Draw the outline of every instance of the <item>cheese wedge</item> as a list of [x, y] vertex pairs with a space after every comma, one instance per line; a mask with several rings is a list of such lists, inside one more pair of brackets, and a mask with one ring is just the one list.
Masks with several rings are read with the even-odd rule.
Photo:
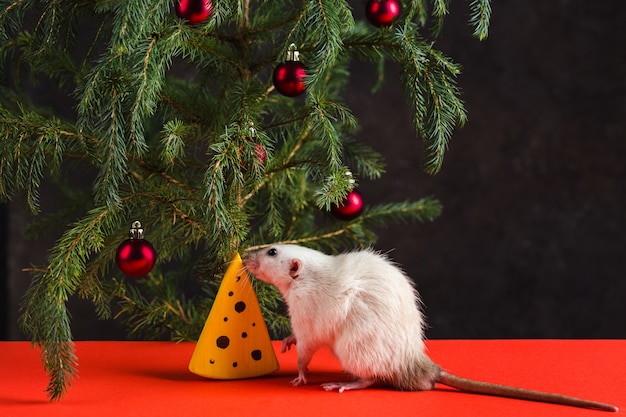
[[194, 374], [215, 379], [237, 379], [250, 378], [265, 375], [278, 370], [279, 366], [257, 298], [239, 254], [235, 253], [219, 287], [215, 300], [189, 363], [189, 370]]

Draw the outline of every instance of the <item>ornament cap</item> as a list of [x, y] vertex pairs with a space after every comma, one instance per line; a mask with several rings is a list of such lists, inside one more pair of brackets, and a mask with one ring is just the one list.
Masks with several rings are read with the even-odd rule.
[[134, 221], [130, 230], [129, 231], [129, 238], [132, 239], [143, 239], [144, 235], [144, 230], [141, 225], [141, 221]]
[[287, 52], [287, 56], [286, 60], [289, 61], [299, 61], [299, 52], [295, 43], [291, 43], [289, 47]]

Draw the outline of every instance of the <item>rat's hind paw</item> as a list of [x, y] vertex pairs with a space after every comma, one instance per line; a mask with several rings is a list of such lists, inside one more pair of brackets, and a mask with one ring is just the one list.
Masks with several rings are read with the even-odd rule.
[[348, 382], [326, 383], [321, 386], [327, 391], [338, 390], [340, 393], [346, 390], [354, 390], [363, 389], [368, 387], [374, 384], [374, 380], [364, 380], [360, 379], [353, 382]]

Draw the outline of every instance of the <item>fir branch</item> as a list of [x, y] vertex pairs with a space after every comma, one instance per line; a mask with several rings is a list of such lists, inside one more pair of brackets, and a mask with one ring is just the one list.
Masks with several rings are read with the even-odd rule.
[[36, 213], [39, 207], [39, 188], [46, 167], [53, 176], [58, 174], [64, 155], [68, 149], [76, 148], [81, 149], [84, 145], [84, 138], [75, 131], [73, 126], [65, 124], [56, 118], [47, 118], [37, 113], [25, 110], [20, 105], [21, 114], [16, 115], [5, 109], [0, 109], [0, 131], [3, 137], [3, 144], [0, 162], [0, 196], [3, 200], [10, 199], [14, 193], [25, 189], [27, 202], [31, 212]]
[[327, 69], [333, 66], [342, 50], [342, 29], [354, 26], [354, 21], [352, 15], [349, 11], [350, 7], [344, 0], [309, 0], [307, 4], [301, 26], [294, 28], [299, 39], [308, 39], [311, 45], [307, 45], [316, 51], [312, 58], [307, 57], [307, 66], [312, 73], [308, 77], [307, 83], [310, 87], [315, 85], [319, 78], [323, 76]]
[[283, 200], [278, 196], [283, 194], [280, 189], [278, 191], [275, 186], [271, 185], [269, 191], [270, 195], [267, 201], [267, 207], [265, 221], [269, 228], [269, 233], [273, 238], [277, 238], [282, 234], [285, 229], [286, 225], [284, 218]]
[[95, 186], [95, 195], [97, 203], [103, 203], [110, 207], [114, 207], [119, 206], [120, 202], [119, 191], [119, 184], [123, 182], [126, 173], [127, 163], [127, 147], [124, 138], [124, 117], [122, 106], [123, 92], [119, 90], [114, 90], [111, 95], [110, 112], [108, 117], [110, 121], [109, 130], [102, 139], [102, 146], [99, 156], [99, 163], [101, 167]]
[[24, 12], [30, 6], [31, 0], [3, 0], [0, 4], [0, 39], [7, 42], [10, 38], [10, 33], [16, 32], [22, 28]]
[[[254, 12], [250, 18], [249, 25], [247, 29], [247, 34], [256, 40], [261, 36], [269, 36], [276, 32], [279, 32], [288, 26], [293, 24], [303, 17], [303, 8], [290, 7], [288, 11], [278, 2], [274, 1], [272, 2], [267, 1], [256, 3]], [[290, 40], [292, 36], [282, 36], [278, 38], [282, 42]], [[281, 51], [286, 53], [286, 50]]]
[[474, 28], [473, 35], [481, 41], [487, 38], [488, 34], [488, 29], [491, 17], [491, 0], [469, 0], [470, 12], [470, 23]]
[[74, 82], [77, 76], [78, 68], [66, 50], [62, 50], [55, 46], [47, 47], [43, 44], [39, 38], [28, 32], [21, 32], [17, 37], [13, 46], [17, 48], [22, 48], [25, 61], [31, 66], [31, 72], [41, 74], [48, 77], [60, 87]]
[[449, 140], [455, 127], [463, 125], [466, 119], [466, 114], [456, 82], [456, 77], [460, 72], [460, 67], [452, 62], [428, 43], [420, 39], [417, 28], [408, 22], [404, 27], [398, 29], [390, 35], [353, 31], [345, 43], [347, 48], [358, 56], [368, 56], [368, 50], [375, 50], [378, 55], [395, 60], [401, 64], [403, 81], [406, 86], [407, 98], [412, 109], [413, 118], [417, 132], [424, 142], [426, 151], [424, 169], [427, 173], [434, 174], [440, 170]]
[[[309, 140], [309, 135], [314, 125], [305, 116], [301, 119], [307, 123], [300, 124], [301, 118], [292, 119], [288, 122], [284, 123], [288, 126], [295, 128], [301, 125], [302, 126], [298, 133], [290, 136], [292, 144], [286, 144], [283, 147], [283, 155], [277, 156], [277, 159], [282, 161], [282, 165], [275, 168], [265, 170], [265, 175], [257, 182], [252, 190], [241, 199], [241, 204], [244, 205], [250, 200], [256, 196], [258, 191], [264, 187], [268, 182], [274, 178], [275, 174], [288, 172], [290, 168], [294, 166], [293, 162], [296, 156], [305, 143]], [[270, 126], [270, 128], [276, 128], [282, 125], [283, 123], [279, 123]]]
[[142, 337], [150, 339], [156, 339], [160, 337], [163, 331], [168, 331], [174, 336], [181, 330], [181, 326], [177, 326], [171, 321], [179, 321], [178, 319], [189, 322], [187, 315], [178, 301], [176, 307], [162, 297], [155, 297], [150, 301], [146, 300], [137, 288], [124, 286], [123, 289], [115, 294], [120, 301], [119, 303], [121, 307], [115, 318], [127, 316], [125, 320], [128, 327], [130, 335], [134, 337]]
[[311, 131], [315, 138], [319, 138], [322, 146], [325, 147], [326, 162], [330, 172], [337, 172], [342, 166], [341, 154], [342, 156], [342, 145], [340, 136], [335, 127], [335, 122], [337, 119], [337, 111], [340, 107], [335, 103], [327, 102], [321, 97], [317, 97], [310, 95], [308, 97], [310, 111], [308, 119], [311, 124]]
[[184, 53], [182, 45], [187, 41], [188, 35], [181, 25], [170, 30], [163, 30], [159, 33], [155, 33], [144, 39], [137, 40], [128, 59], [134, 66], [135, 70], [133, 88], [132, 93], [134, 100], [130, 110], [129, 138], [137, 155], [143, 154], [148, 148], [144, 135], [144, 126], [146, 119], [153, 115], [163, 98], [162, 91], [165, 85], [166, 72], [174, 58]]
[[44, 35], [43, 43], [53, 45], [59, 37], [60, 29], [60, 22], [63, 16], [67, 15], [62, 9], [62, 1], [50, 1], [45, 4], [43, 12], [35, 29], [35, 30], [40, 32]]
[[344, 142], [344, 153], [347, 165], [353, 167], [358, 174], [370, 179], [375, 179], [380, 178], [385, 171], [385, 164], [383, 156], [368, 146], [357, 140], [351, 139], [346, 139]]
[[181, 53], [184, 58], [189, 60], [191, 63], [195, 63], [202, 67], [211, 67], [221, 74], [232, 74], [232, 69], [235, 68], [239, 74], [243, 71], [242, 65], [237, 56], [237, 48], [222, 40], [216, 36], [205, 36], [195, 32], [191, 32], [188, 28], [184, 28], [181, 34], [185, 36], [187, 42], [181, 43]]
[[460, 72], [459, 68], [448, 60], [441, 54], [422, 42], [416, 42], [414, 28], [407, 24], [402, 30], [398, 30], [395, 37], [402, 48], [404, 58], [402, 62], [403, 78], [408, 87], [407, 94], [413, 110], [414, 122], [425, 143], [427, 154], [424, 168], [426, 172], [433, 174], [438, 172], [442, 166], [444, 154], [455, 126], [464, 124], [466, 115], [462, 101], [458, 98], [459, 92], [455, 82], [456, 75]]
[[[344, 241], [364, 247], [371, 243], [371, 233], [368, 229], [373, 226], [386, 226], [390, 223], [417, 221], [422, 223], [431, 222], [440, 215], [442, 207], [438, 200], [431, 198], [424, 198], [414, 202], [410, 201], [382, 204], [368, 207], [359, 217], [346, 223], [339, 223], [336, 227], [332, 227], [314, 234], [307, 234], [298, 238], [282, 240], [275, 243], [320, 246], [327, 245], [336, 246], [342, 236]], [[244, 250], [251, 251], [261, 249], [270, 245], [268, 244], [246, 246]]]
[[[273, 243], [286, 244], [290, 244], [303, 245], [321, 241], [330, 240], [335, 238], [348, 232], [349, 228], [343, 227], [345, 228], [336, 229], [323, 233], [310, 236], [303, 237], [295, 239], [284, 240]], [[264, 248], [269, 246], [272, 244], [259, 244], [261, 245], [256, 245], [245, 247], [245, 251], [252, 251]]]
[[285, 305], [279, 292], [275, 287], [257, 279], [252, 281], [253, 287], [261, 308], [262, 315], [268, 327], [270, 337], [274, 340], [281, 340], [292, 332], [288, 316], [285, 312]]
[[159, 158], [166, 166], [173, 167], [177, 161], [183, 162], [182, 161], [185, 154], [185, 143], [183, 139], [186, 134], [187, 129], [183, 122], [179, 120], [168, 120], [162, 129], [161, 136]]
[[204, 199], [207, 217], [212, 218], [213, 232], [217, 239], [222, 242], [220, 256], [225, 257], [237, 248], [238, 242], [244, 240], [248, 225], [242, 202], [242, 189], [244, 184], [241, 159], [241, 149], [239, 145], [241, 140], [240, 131], [237, 125], [230, 125], [220, 138], [220, 142], [212, 145], [211, 149], [214, 153], [212, 160], [205, 173], [204, 190]]
[[442, 30], [445, 17], [449, 11], [449, 6], [450, 0], [433, 0], [433, 4], [432, 15], [434, 19], [433, 26], [432, 30], [435, 36], [439, 36]]
[[[103, 261], [90, 263], [86, 270], [83, 278], [77, 291], [78, 295], [83, 299], [87, 299], [91, 301], [94, 307], [96, 315], [100, 320], [106, 320], [111, 318], [112, 314], [111, 304], [113, 299], [113, 295], [107, 292], [102, 277], [106, 275], [108, 262], [103, 265]], [[112, 254], [105, 259], [111, 259]], [[105, 258], [101, 256], [99, 258]]]
[[417, 20], [420, 26], [425, 26], [428, 16], [428, 9], [427, 0], [413, 0], [408, 3], [409, 5], [408, 11], [406, 13], [406, 20], [412, 21], [415, 15], [417, 15]]
[[49, 398], [57, 401], [67, 390], [75, 373], [76, 360], [66, 305], [67, 300], [76, 290], [85, 271], [85, 265], [91, 253], [96, 252], [102, 247], [103, 237], [107, 232], [107, 217], [111, 214], [107, 208], [91, 210], [88, 216], [74, 224], [73, 228], [67, 231], [55, 246], [48, 265], [43, 271], [36, 273], [27, 292], [23, 303], [20, 324], [25, 333], [29, 334], [34, 343], [41, 346], [45, 369], [50, 374], [50, 383], [48, 389]]
[[206, 318], [206, 314], [209, 310], [216, 292], [219, 283], [215, 281], [206, 284], [204, 290], [212, 295], [201, 301], [195, 298], [188, 299], [180, 293], [180, 281], [174, 276], [169, 277], [159, 274], [150, 274], [150, 278], [139, 282], [141, 288], [134, 285], [127, 285], [115, 279], [109, 289], [118, 300], [119, 309], [115, 317], [123, 320], [133, 338], [161, 339], [165, 337], [170, 340], [185, 341], [197, 340]]
[[153, 52], [157, 43], [157, 37], [153, 36], [142, 51], [144, 56], [140, 74], [138, 74], [138, 84], [134, 102], [130, 111], [130, 129], [129, 134], [130, 140], [139, 155], [148, 149], [143, 136], [143, 120], [153, 112], [157, 104], [156, 100], [159, 96], [160, 89], [164, 75], [164, 56], [166, 62], [169, 61], [168, 54], [156, 55], [159, 62], [155, 62]]
[[138, 40], [146, 39], [154, 33], [158, 33], [165, 16], [169, 11], [169, 2], [163, 1], [148, 2], [137, 0], [127, 0], [120, 2], [116, 2], [115, 5], [113, 25], [111, 33], [111, 43], [114, 48], [122, 48], [128, 50], [132, 50]]
[[77, 360], [71, 334], [69, 315], [65, 303], [67, 299], [67, 292], [61, 282], [55, 282], [48, 270], [41, 272], [36, 272], [28, 290], [25, 295], [26, 305], [20, 318], [20, 326], [25, 333], [30, 335], [33, 344], [41, 348], [42, 361], [45, 372], [49, 374], [50, 378], [47, 389], [48, 397], [54, 401], [60, 400], [67, 391], [76, 373]]
[[382, 204], [370, 207], [359, 217], [363, 224], [370, 226], [386, 226], [390, 223], [417, 221], [422, 223], [431, 222], [441, 214], [442, 206], [438, 200], [431, 198], [423, 198], [416, 201], [407, 201], [403, 202]]

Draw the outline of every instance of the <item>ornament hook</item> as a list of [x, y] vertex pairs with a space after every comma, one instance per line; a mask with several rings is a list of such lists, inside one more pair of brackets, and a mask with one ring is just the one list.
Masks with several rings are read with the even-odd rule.
[[287, 55], [287, 61], [299, 61], [299, 52], [295, 43], [291, 43], [288, 48]]
[[131, 228], [129, 232], [129, 238], [132, 239], [143, 239], [144, 231], [144, 230], [141, 225], [141, 221], [134, 221]]
[[256, 137], [256, 131], [254, 127], [254, 123], [252, 122], [249, 123], [249, 128], [250, 138], [255, 139]]

